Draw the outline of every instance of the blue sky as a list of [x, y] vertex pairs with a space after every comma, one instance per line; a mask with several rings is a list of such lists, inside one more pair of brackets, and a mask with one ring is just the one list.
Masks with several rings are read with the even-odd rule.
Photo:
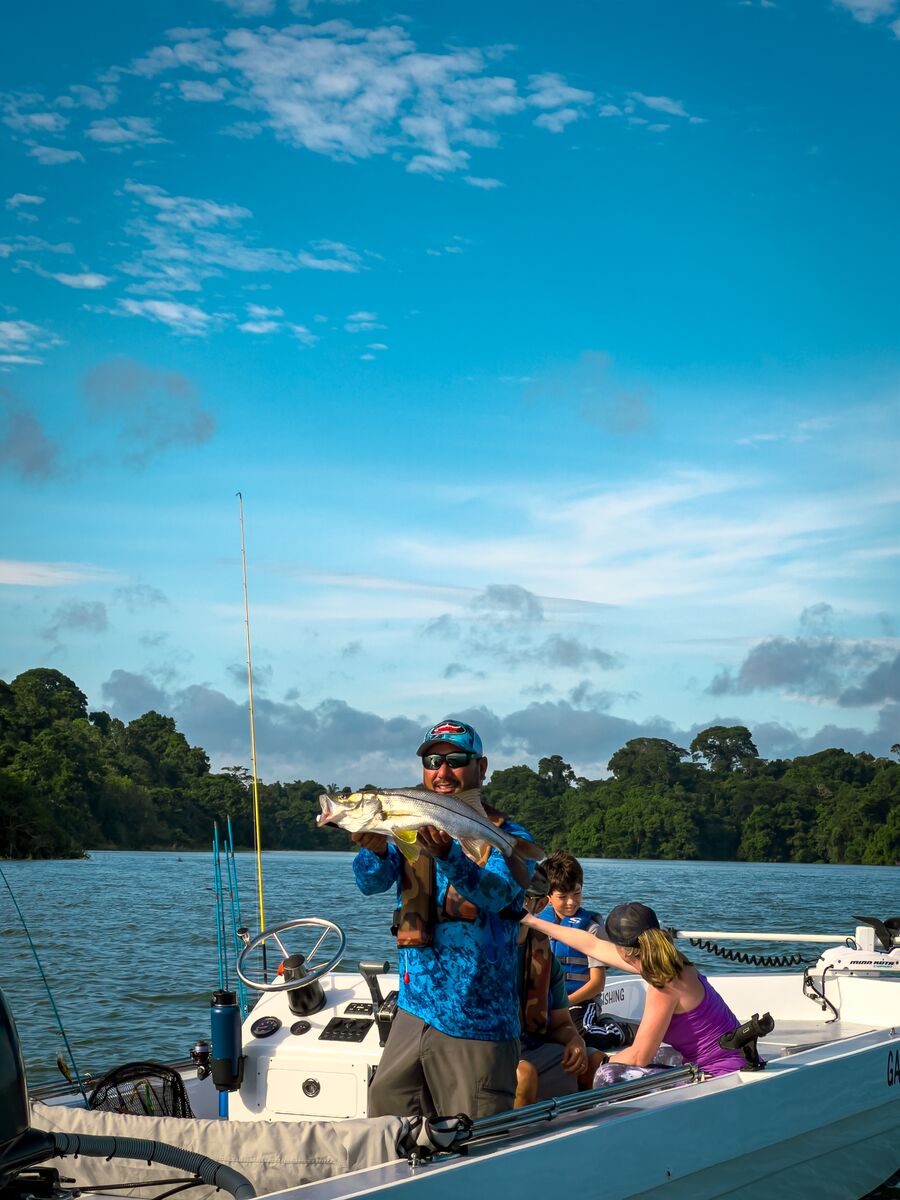
[[44, 664], [70, 675], [98, 707], [128, 720], [152, 707], [171, 714], [217, 766], [249, 760], [237, 490], [245, 503], [260, 776], [406, 783], [419, 727], [449, 713], [476, 721], [494, 767], [559, 753], [591, 777], [632, 736], [665, 736], [683, 746], [709, 723], [747, 723], [766, 758], [837, 746], [885, 755], [900, 736], [897, 498], [900, 0], [672, 3], [564, 0], [559, 6], [250, 0], [83, 6], [38, 0], [3, 15], [0, 234], [0, 488], [3, 508], [1, 677]]

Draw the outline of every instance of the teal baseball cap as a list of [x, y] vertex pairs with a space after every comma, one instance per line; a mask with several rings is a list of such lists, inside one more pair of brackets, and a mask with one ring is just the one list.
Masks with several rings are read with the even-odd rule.
[[457, 746], [462, 750], [471, 752], [480, 757], [484, 756], [481, 738], [475, 729], [470, 725], [451, 718], [445, 718], [426, 730], [423, 739], [416, 752], [418, 756], [424, 755], [430, 746], [439, 743], [449, 743]]

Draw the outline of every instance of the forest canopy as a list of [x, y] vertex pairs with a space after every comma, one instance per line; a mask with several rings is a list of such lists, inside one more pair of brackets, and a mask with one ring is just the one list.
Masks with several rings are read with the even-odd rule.
[[[900, 761], [835, 748], [795, 759], [763, 760], [745, 726], [714, 726], [700, 732], [686, 748], [660, 738], [632, 738], [609, 758], [609, 779], [580, 778], [559, 754], [541, 758], [536, 771], [525, 764], [494, 771], [484, 792], [485, 799], [523, 824], [546, 849], [564, 848], [581, 857], [668, 858], [893, 865], [900, 863]], [[214, 774], [205, 751], [189, 744], [171, 717], [152, 711], [126, 723], [102, 711], [88, 711], [87, 699], [73, 681], [54, 669], [36, 668], [0, 684], [0, 858], [79, 857], [89, 849], [190, 849], [210, 846], [213, 821], [232, 820], [236, 846], [252, 844], [250, 774], [239, 765]], [[343, 831], [315, 825], [322, 783], [306, 781], [258, 783], [264, 845], [271, 849], [350, 849]]]

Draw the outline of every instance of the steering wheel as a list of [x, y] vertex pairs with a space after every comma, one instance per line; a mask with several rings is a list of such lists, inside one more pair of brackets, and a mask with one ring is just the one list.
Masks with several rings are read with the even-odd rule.
[[[263, 930], [248, 942], [238, 957], [236, 965], [237, 974], [246, 985], [261, 992], [280, 992], [306, 986], [316, 981], [335, 968], [344, 956], [346, 937], [340, 925], [326, 919], [311, 917], [294, 919]], [[307, 963], [313, 960], [321, 945], [332, 935], [338, 939], [337, 949], [324, 963], [308, 970], [306, 977], [290, 980], [281, 979], [271, 982], [251, 978], [245, 974], [243, 968], [252, 952], [271, 938], [276, 942], [284, 959], [290, 956], [279, 936], [283, 932], [298, 928], [308, 928], [322, 931], [309, 954], [304, 956]]]

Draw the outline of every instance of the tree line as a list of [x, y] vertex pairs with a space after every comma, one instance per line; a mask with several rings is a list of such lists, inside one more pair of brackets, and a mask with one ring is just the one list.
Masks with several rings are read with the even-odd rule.
[[[664, 858], [900, 865], [900, 761], [835, 748], [793, 759], [761, 759], [748, 728], [715, 726], [701, 732], [686, 749], [658, 738], [634, 738], [609, 758], [610, 779], [580, 778], [559, 754], [541, 758], [537, 770], [523, 764], [494, 772], [483, 794], [488, 801], [523, 824], [547, 850], [564, 847], [580, 857]], [[252, 791], [249, 773], [239, 766], [212, 773], [206, 752], [190, 745], [171, 717], [151, 711], [126, 724], [102, 711], [88, 711], [86, 696], [61, 672], [39, 667], [0, 684], [0, 858], [78, 857], [88, 849], [203, 849], [211, 843], [213, 821], [231, 819], [236, 846], [252, 845]], [[315, 825], [323, 784], [309, 780], [258, 784], [264, 847], [271, 849], [347, 849], [349, 841], [343, 831]]]

